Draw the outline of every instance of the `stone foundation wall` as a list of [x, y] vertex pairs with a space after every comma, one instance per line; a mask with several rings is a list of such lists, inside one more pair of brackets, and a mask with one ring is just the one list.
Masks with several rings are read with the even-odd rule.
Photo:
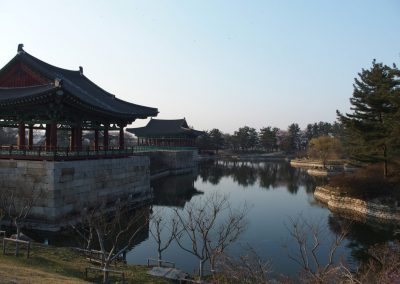
[[0, 160], [0, 190], [18, 190], [19, 192], [42, 191], [42, 196], [32, 210], [32, 217], [43, 220], [56, 226], [61, 224], [69, 216], [79, 213], [83, 207], [93, 205], [100, 201], [115, 200], [119, 197], [126, 197], [130, 195], [139, 200], [150, 196], [150, 161], [148, 157], [142, 156], [135, 156], [126, 158], [55, 162], [49, 161], [32, 161]]
[[163, 173], [173, 174], [184, 173], [190, 172], [197, 164], [197, 150], [187, 150], [183, 151], [181, 150], [179, 151], [157, 151], [149, 153], [145, 153], [150, 157], [151, 171], [151, 175], [155, 176], [159, 175]]
[[314, 194], [315, 199], [327, 204], [329, 208], [333, 211], [344, 212], [363, 216], [369, 218], [378, 219], [384, 221], [400, 223], [400, 206], [390, 206], [378, 203], [378, 201], [366, 201], [359, 199], [350, 197], [342, 196], [338, 193], [332, 191], [326, 188], [320, 187], [316, 187]]

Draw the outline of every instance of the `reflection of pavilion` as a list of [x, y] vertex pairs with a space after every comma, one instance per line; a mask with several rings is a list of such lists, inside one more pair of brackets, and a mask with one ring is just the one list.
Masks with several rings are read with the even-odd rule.
[[154, 198], [153, 204], [163, 206], [184, 207], [186, 203], [190, 201], [192, 197], [196, 195], [203, 194], [203, 192], [197, 190], [194, 186], [195, 176], [192, 174], [187, 174], [185, 175], [171, 176], [159, 179], [152, 182]]
[[145, 127], [131, 128], [126, 130], [134, 134], [138, 137], [138, 145], [164, 146], [194, 146], [196, 138], [204, 133], [201, 131], [195, 130], [189, 127], [185, 119], [169, 120], [151, 119]]

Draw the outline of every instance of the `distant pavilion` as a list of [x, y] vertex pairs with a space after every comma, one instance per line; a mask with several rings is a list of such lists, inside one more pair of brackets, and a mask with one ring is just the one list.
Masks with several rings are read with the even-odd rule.
[[156, 119], [152, 118], [145, 127], [133, 128], [127, 128], [126, 131], [132, 133], [136, 135], [138, 139], [138, 145], [156, 146], [189, 147], [195, 146], [195, 141], [197, 137], [204, 133], [201, 131], [195, 130], [189, 127], [187, 123], [185, 118], [183, 119], [170, 120]]
[[[54, 151], [58, 150], [57, 135], [58, 130], [67, 130], [69, 134], [70, 144], [66, 151], [82, 151], [82, 130], [94, 130], [94, 144], [91, 150], [96, 151], [109, 149], [109, 130], [119, 130], [119, 149], [124, 149], [124, 127], [138, 119], [144, 119], [150, 117], [157, 116], [158, 112], [157, 108], [142, 106], [121, 100], [99, 87], [85, 76], [81, 67], [76, 71], [68, 70], [53, 66], [38, 59], [26, 52], [20, 43], [16, 56], [0, 70], [0, 127], [18, 128], [17, 149], [22, 150], [34, 150], [33, 141], [33, 129], [45, 129], [45, 151]], [[99, 141], [99, 131], [103, 131], [103, 141]], [[28, 129], [28, 138], [26, 142], [26, 129]]]

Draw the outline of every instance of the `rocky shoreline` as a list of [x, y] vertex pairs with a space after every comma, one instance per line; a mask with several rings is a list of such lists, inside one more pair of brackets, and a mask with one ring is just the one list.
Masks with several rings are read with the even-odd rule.
[[388, 223], [400, 224], [400, 209], [399, 205], [395, 203], [391, 205], [381, 203], [378, 199], [370, 200], [364, 200], [346, 196], [343, 194], [336, 192], [328, 187], [317, 186], [315, 190], [314, 195], [315, 199], [327, 205], [331, 211], [336, 212], [357, 215], [366, 219], [372, 219], [383, 222]]

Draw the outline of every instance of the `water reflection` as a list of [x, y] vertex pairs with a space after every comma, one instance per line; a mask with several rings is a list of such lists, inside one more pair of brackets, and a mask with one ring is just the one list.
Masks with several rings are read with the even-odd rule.
[[223, 177], [230, 177], [238, 184], [243, 187], [255, 186], [256, 185], [264, 189], [275, 189], [283, 186], [287, 186], [287, 190], [291, 193], [295, 195], [301, 186], [305, 186], [307, 192], [312, 193], [316, 184], [321, 181], [312, 177], [307, 174], [305, 170], [291, 167], [289, 163], [285, 162], [252, 162], [240, 161], [218, 160], [216, 161], [210, 161], [200, 164], [199, 169], [199, 176], [203, 182], [208, 182], [214, 185], [218, 185]]
[[203, 194], [203, 192], [196, 189], [194, 185], [195, 180], [198, 175], [190, 174], [185, 175], [173, 176], [163, 178], [152, 182], [153, 194], [154, 194], [153, 205], [171, 207], [178, 207], [183, 208], [187, 202], [191, 200], [193, 196]]
[[[24, 234], [25, 234], [37, 242], [54, 246], [81, 247], [85, 247], [84, 239], [80, 237], [78, 233], [71, 227], [60, 232], [52, 232], [36, 230], [23, 230]], [[149, 222], [151, 211], [151, 205], [140, 207], [140, 210], [133, 210], [129, 213], [132, 218], [137, 218], [137, 219], [134, 225], [130, 227], [129, 232], [122, 235], [119, 242], [120, 246], [119, 249], [126, 245], [127, 241], [133, 233], [135, 233], [138, 228], [142, 226], [142, 227], [137, 233], [128, 250], [132, 250], [136, 246], [149, 239]], [[96, 236], [94, 236], [92, 244], [92, 249], [100, 250]], [[106, 241], [106, 251], [111, 246]], [[11, 232], [12, 232], [12, 228], [6, 228]], [[130, 220], [126, 220], [127, 223]]]
[[350, 216], [347, 216], [339, 214], [330, 214], [328, 221], [329, 229], [334, 233], [338, 233], [340, 229], [344, 226], [348, 227], [346, 248], [350, 251], [352, 258], [358, 262], [365, 261], [368, 257], [367, 252], [369, 248], [378, 243], [386, 243], [395, 239], [400, 240], [400, 235], [396, 234], [400, 227], [399, 225], [387, 224], [375, 222], [367, 222], [354, 216], [350, 220]]
[[[311, 222], [316, 221], [322, 221], [332, 236], [339, 233], [340, 228], [350, 223], [348, 235], [343, 245], [338, 252], [350, 263], [356, 264], [360, 261], [365, 260], [365, 253], [370, 246], [394, 239], [395, 227], [385, 226], [381, 227], [357, 221], [352, 221], [336, 214], [331, 213], [324, 205], [314, 200], [312, 193], [317, 185], [326, 182], [323, 178], [310, 177], [304, 170], [297, 168], [292, 168], [288, 162], [250, 162], [228, 161], [212, 161], [199, 164], [198, 174], [172, 177], [161, 179], [153, 183], [155, 196], [154, 205], [165, 207], [184, 207], [187, 202], [196, 202], [198, 193], [207, 194], [213, 190], [218, 190], [229, 194], [233, 204], [241, 205], [245, 199], [254, 205], [249, 218], [251, 225], [231, 251], [234, 254], [240, 254], [242, 245], [248, 244], [257, 249], [258, 253], [266, 259], [271, 259], [274, 264], [274, 268], [277, 273], [294, 274], [298, 270], [298, 266], [287, 258], [287, 254], [281, 245], [284, 243], [295, 248], [289, 237], [285, 225], [288, 221], [288, 217], [294, 217], [301, 214]], [[176, 262], [179, 267], [190, 273], [197, 264], [193, 257], [184, 253], [177, 246], [173, 246], [165, 253], [166, 259]], [[130, 263], [141, 263], [150, 254], [155, 252], [155, 248], [151, 238], [141, 245], [135, 248], [130, 256]], [[321, 256], [324, 260], [330, 244], [326, 244], [325, 251], [321, 251]]]
[[[173, 214], [172, 208], [183, 208], [188, 202], [196, 202], [201, 195], [206, 195], [216, 190], [229, 194], [233, 206], [240, 206], [245, 200], [253, 205], [249, 218], [250, 224], [248, 229], [230, 251], [238, 256], [242, 251], [243, 244], [248, 244], [255, 248], [260, 256], [266, 259], [271, 259], [276, 273], [293, 274], [298, 270], [298, 266], [287, 258], [287, 254], [282, 245], [286, 243], [291, 245], [286, 226], [289, 217], [295, 217], [300, 214], [309, 221], [322, 221], [332, 236], [338, 233], [343, 226], [350, 223], [348, 234], [344, 243], [340, 250], [349, 263], [356, 263], [365, 259], [367, 249], [375, 244], [390, 241], [396, 239], [395, 232], [400, 227], [366, 223], [361, 220], [351, 220], [347, 217], [332, 213], [323, 205], [315, 201], [312, 194], [316, 185], [325, 182], [321, 179], [316, 179], [308, 175], [304, 170], [291, 167], [287, 162], [255, 162], [214, 161], [199, 164], [198, 173], [167, 177], [152, 182], [154, 197], [152, 205], [145, 208], [150, 216], [152, 206], [165, 208], [165, 214]], [[153, 239], [149, 237], [149, 221], [144, 218], [142, 222], [147, 222], [145, 227], [137, 237], [127, 258], [129, 263], [144, 264], [147, 258], [156, 255], [156, 245]], [[164, 254], [165, 260], [172, 261], [180, 268], [190, 272], [197, 266], [197, 260], [183, 251], [173, 242]], [[73, 231], [55, 234], [31, 232], [26, 233], [36, 240], [43, 242], [47, 239], [50, 245], [77, 246], [79, 240]], [[326, 258], [325, 250], [321, 255]]]

